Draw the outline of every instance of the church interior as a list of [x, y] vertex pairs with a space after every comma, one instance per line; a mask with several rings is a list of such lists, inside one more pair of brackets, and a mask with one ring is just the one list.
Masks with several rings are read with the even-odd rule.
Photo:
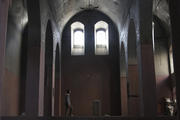
[[[105, 118], [110, 120], [115, 118], [119, 119], [131, 117], [137, 119], [143, 117], [149, 117], [160, 120], [172, 120], [179, 119], [178, 115], [180, 95], [178, 93], [180, 86], [178, 79], [180, 79], [180, 56], [178, 52], [180, 50], [179, 43], [180, 35], [179, 31], [180, 23], [180, 2], [177, 0], [0, 0], [0, 120], [6, 120], [18, 118], [38, 117], [56, 117], [57, 119], [69, 117], [69, 120], [78, 117], [93, 119]], [[72, 110], [72, 114], [67, 116], [66, 95], [67, 90], [71, 91], [68, 95]]]

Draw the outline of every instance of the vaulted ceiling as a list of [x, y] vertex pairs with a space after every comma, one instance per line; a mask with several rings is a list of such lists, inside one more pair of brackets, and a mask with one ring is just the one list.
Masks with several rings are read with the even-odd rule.
[[[137, 0], [47, 0], [48, 2], [53, 15], [57, 23], [59, 24], [60, 30], [62, 30], [64, 26], [68, 21], [71, 17], [72, 17], [77, 13], [86, 9], [95, 9], [100, 11], [106, 14], [107, 15], [116, 23], [117, 27], [121, 29], [122, 26], [126, 21], [129, 16], [130, 12], [130, 9], [132, 5]], [[153, 15], [154, 15], [159, 19], [161, 23], [160, 24], [166, 29], [167, 33], [170, 33], [170, 18], [169, 11], [168, 0], [153, 0]], [[24, 16], [21, 23], [23, 23], [27, 21], [27, 15], [25, 10], [24, 12], [24, 7], [26, 7], [27, 6], [22, 6], [27, 2], [23, 2], [27, 0], [16, 0], [14, 1], [9, 13], [15, 18], [21, 17]]]
[[154, 0], [153, 5], [153, 13], [160, 21], [158, 22], [162, 22], [160, 24], [162, 25], [168, 34], [170, 34], [170, 28], [171, 26], [170, 21], [169, 6], [168, 0]]
[[[86, 9], [95, 9], [100, 11], [104, 13], [110, 17], [116, 24], [119, 27], [117, 28], [121, 28], [128, 16], [130, 12], [130, 8], [134, 2], [136, 0], [48, 0], [50, 7], [55, 18], [59, 25], [62, 29], [69, 19], [77, 13]], [[169, 33], [170, 23], [170, 18], [169, 11], [168, 0], [154, 0], [153, 3], [153, 15], [157, 16], [162, 23], [161, 23], [168, 33]]]
[[123, 23], [123, 20], [125, 20], [127, 16], [128, 18], [129, 9], [131, 6], [131, 1], [133, 0], [50, 0], [49, 3], [51, 7], [50, 7], [52, 10], [56, 20], [62, 28], [65, 24], [71, 17], [77, 13], [86, 9], [95, 9], [100, 11], [104, 13], [110, 17], [118, 26], [119, 27], [121, 27], [121, 24], [118, 23]]

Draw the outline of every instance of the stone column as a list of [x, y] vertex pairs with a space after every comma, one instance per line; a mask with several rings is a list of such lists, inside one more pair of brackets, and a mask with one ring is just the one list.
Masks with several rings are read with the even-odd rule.
[[155, 70], [154, 63], [153, 45], [152, 42], [152, 0], [139, 0], [139, 12], [138, 10], [139, 18], [139, 25], [137, 25], [139, 33], [137, 33], [137, 54], [138, 60], [139, 76], [140, 104], [140, 112], [141, 116], [146, 116], [155, 117], [157, 113], [156, 92]]
[[41, 28], [40, 15], [40, 11], [39, 0], [27, 0], [28, 14], [28, 39], [27, 58], [27, 67], [26, 92], [26, 99], [25, 104], [26, 102], [25, 108], [26, 116], [38, 116], [39, 114], [39, 90], [40, 72], [40, 67], [41, 63], [43, 65], [40, 61], [41, 61]]
[[128, 70], [127, 72], [128, 66], [128, 64], [127, 59], [128, 61], [127, 54], [127, 47], [125, 46], [128, 46], [123, 44], [125, 43], [121, 43], [120, 58], [120, 83], [121, 99], [121, 115], [124, 116], [128, 116], [128, 78], [127, 80], [128, 72], [127, 74]]
[[3, 101], [2, 102], [3, 93], [3, 89], [2, 91], [3, 85], [3, 81], [4, 69], [5, 55], [6, 39], [7, 26], [8, 20], [8, 12], [9, 4], [9, 0], [0, 0], [0, 117], [3, 113], [3, 109], [2, 107]]
[[[178, 113], [179, 113], [180, 107], [180, 52], [179, 54], [180, 48], [180, 35], [179, 31], [180, 27], [180, 1], [178, 0], [169, 0], [170, 6], [170, 14], [171, 18], [172, 32], [172, 41], [173, 49], [174, 65], [174, 70], [176, 78], [176, 91], [177, 103]], [[180, 116], [179, 118], [179, 114], [178, 115], [178, 120], [179, 120]]]

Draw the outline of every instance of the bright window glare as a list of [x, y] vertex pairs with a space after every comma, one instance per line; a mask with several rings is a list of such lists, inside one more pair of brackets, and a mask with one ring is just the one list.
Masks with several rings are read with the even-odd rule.
[[83, 35], [83, 31], [77, 30], [79, 31], [75, 31], [74, 34], [74, 45], [84, 46], [82, 45], [84, 45], [83, 41], [84, 43]]
[[85, 45], [84, 30], [84, 24], [83, 24], [80, 22], [75, 22], [71, 24], [71, 55], [84, 55], [85, 51]]
[[108, 24], [107, 23], [103, 21], [100, 21], [96, 23], [94, 27], [95, 43], [95, 54], [98, 55], [108, 55], [109, 53], [109, 35], [108, 30], [109, 32], [108, 28]]
[[97, 31], [97, 45], [106, 45], [106, 35], [105, 31], [101, 30], [99, 31]]

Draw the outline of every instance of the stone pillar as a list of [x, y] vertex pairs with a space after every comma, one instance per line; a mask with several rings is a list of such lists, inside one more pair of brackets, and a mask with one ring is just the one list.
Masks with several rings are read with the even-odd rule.
[[6, 39], [7, 26], [8, 20], [8, 12], [9, 4], [9, 0], [0, 0], [0, 117], [3, 113], [3, 107], [2, 109], [3, 100], [2, 102], [3, 93], [3, 89], [2, 91], [3, 85], [3, 78], [4, 72], [3, 74], [4, 70], [4, 65], [5, 55]]
[[[27, 58], [27, 67], [26, 92], [26, 99], [25, 104], [26, 102], [25, 108], [26, 116], [38, 116], [39, 114], [39, 90], [40, 72], [40, 66], [43, 65], [40, 61], [41, 61], [41, 55], [43, 55], [39, 52], [41, 52], [41, 28], [40, 15], [40, 11], [39, 0], [27, 0], [28, 14], [28, 39]], [[42, 100], [41, 102], [43, 102]]]
[[127, 77], [128, 75], [127, 71], [128, 67], [127, 56], [127, 47], [125, 47], [124, 43], [121, 43], [120, 58], [120, 83], [121, 99], [121, 115], [124, 116], [128, 116], [128, 81]]
[[179, 118], [180, 102], [180, 52], [179, 54], [180, 48], [180, 35], [179, 31], [180, 27], [180, 1], [178, 0], [169, 0], [170, 6], [170, 14], [171, 18], [172, 32], [172, 41], [173, 49], [174, 65], [174, 70], [176, 78], [176, 92], [177, 102], [178, 116], [178, 120], [179, 120], [180, 116]]
[[138, 11], [139, 17], [139, 25], [137, 25], [139, 33], [137, 33], [137, 54], [138, 60], [139, 76], [140, 104], [140, 115], [142, 116], [146, 116], [155, 117], [157, 113], [156, 93], [156, 85], [155, 76], [154, 57], [153, 51], [152, 36], [152, 0], [139, 0], [139, 13]]

